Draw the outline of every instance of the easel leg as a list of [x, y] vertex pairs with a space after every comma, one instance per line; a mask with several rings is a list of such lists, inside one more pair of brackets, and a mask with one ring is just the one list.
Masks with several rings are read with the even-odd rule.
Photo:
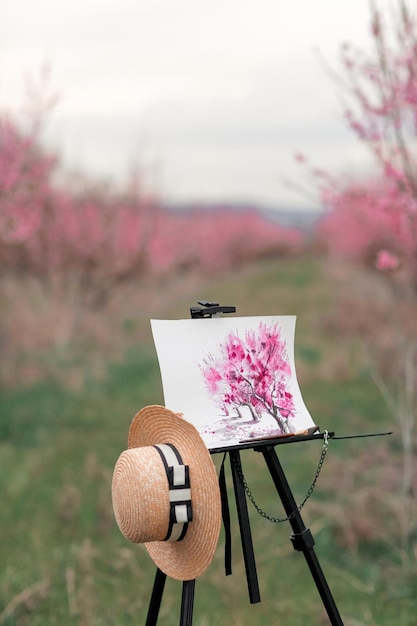
[[284, 472], [275, 451], [274, 447], [265, 447], [262, 452], [278, 493], [280, 497], [287, 515], [291, 515], [290, 522], [293, 532], [291, 539], [296, 550], [303, 552], [332, 625], [335, 626], [343, 626], [343, 622], [339, 613], [316, 555], [313, 548], [314, 544], [314, 540], [310, 531], [305, 526]]
[[161, 602], [166, 580], [166, 574], [162, 572], [158, 567], [157, 570], [153, 589], [146, 622], [146, 626], [156, 626], [158, 618]]
[[237, 468], [241, 468], [240, 454], [238, 450], [234, 450], [229, 452], [238, 515], [242, 545], [245, 564], [249, 596], [251, 604], [261, 602], [252, 539], [246, 497], [244, 487], [237, 472]]
[[194, 597], [195, 587], [195, 580], [191, 580], [189, 581], [184, 581], [183, 584], [182, 596], [181, 611], [180, 626], [192, 626], [193, 616]]

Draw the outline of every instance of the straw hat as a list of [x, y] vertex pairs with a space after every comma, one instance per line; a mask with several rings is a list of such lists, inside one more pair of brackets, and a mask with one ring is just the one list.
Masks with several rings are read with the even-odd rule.
[[172, 578], [180, 580], [193, 580], [202, 574], [213, 558], [219, 536], [221, 521], [221, 501], [216, 470], [208, 450], [195, 427], [180, 416], [162, 406], [154, 405], [143, 408], [134, 416], [128, 433], [128, 449], [122, 452], [115, 466], [112, 483], [112, 498], [115, 517], [122, 534], [133, 543], [144, 543], [151, 557], [159, 569]]

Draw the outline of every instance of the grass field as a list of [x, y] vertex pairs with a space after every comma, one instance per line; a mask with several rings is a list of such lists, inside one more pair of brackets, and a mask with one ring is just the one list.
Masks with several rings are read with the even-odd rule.
[[[137, 324], [122, 358], [114, 360], [102, 353], [102, 375], [97, 378], [84, 369], [84, 377], [76, 389], [58, 383], [66, 378], [66, 371], [32, 385], [1, 389], [0, 406], [0, 527], [0, 626], [136, 626], [145, 622], [155, 569], [144, 548], [127, 542], [116, 527], [111, 506], [110, 485], [115, 460], [126, 445], [128, 427], [133, 414], [144, 405], [163, 402], [156, 355], [147, 328], [148, 317], [188, 317], [188, 309], [202, 298], [235, 305], [239, 315], [297, 314], [296, 363], [304, 399], [316, 423], [340, 435], [395, 430], [391, 437], [332, 441], [316, 490], [303, 509], [303, 517], [316, 539], [316, 551], [346, 626], [414, 626], [417, 622], [417, 547], [415, 530], [400, 532], [407, 502], [399, 493], [398, 480], [402, 459], [401, 443], [397, 427], [372, 381], [356, 337], [340, 337], [328, 331], [328, 319], [339, 296], [336, 283], [330, 279], [319, 262], [309, 259], [264, 262], [224, 279], [205, 280], [164, 285], [156, 311], [137, 311]], [[221, 625], [238, 626], [273, 623], [288, 626], [323, 625], [329, 622], [302, 554], [292, 550], [289, 523], [273, 524], [264, 519], [249, 505], [262, 602], [253, 606], [249, 603], [237, 522], [231, 494], [233, 541], [233, 576], [224, 577], [222, 533], [213, 563], [197, 583], [194, 616], [195, 626]], [[322, 445], [318, 442], [280, 446], [279, 455], [298, 502], [302, 500], [314, 476]], [[273, 516], [283, 516], [282, 506], [275, 493], [261, 455], [248, 450], [241, 455], [245, 475], [259, 505]], [[179, 624], [181, 584], [168, 579], [160, 614], [161, 625]], [[112, 321], [113, 342], [126, 344], [126, 322], [115, 329]], [[135, 319], [135, 311], [127, 305], [126, 320]], [[218, 467], [220, 454], [213, 458]]]

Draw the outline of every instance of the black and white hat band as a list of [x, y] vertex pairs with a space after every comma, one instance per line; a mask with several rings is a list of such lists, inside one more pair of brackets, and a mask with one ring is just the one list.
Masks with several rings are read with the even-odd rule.
[[164, 464], [169, 487], [170, 510], [169, 515], [169, 526], [167, 535], [163, 541], [180, 541], [185, 537], [188, 527], [188, 523], [192, 521], [192, 508], [189, 469], [189, 465], [184, 465], [180, 454], [177, 449], [173, 444], [159, 444], [154, 446], [158, 451]]

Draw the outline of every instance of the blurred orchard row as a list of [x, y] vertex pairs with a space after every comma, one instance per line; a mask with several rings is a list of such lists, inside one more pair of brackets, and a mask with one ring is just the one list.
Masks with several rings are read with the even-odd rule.
[[246, 260], [251, 260], [270, 254], [285, 254], [299, 249], [302, 242], [301, 233], [296, 230], [283, 228], [265, 219], [255, 210], [238, 211], [229, 208], [210, 210], [203, 208], [183, 211], [169, 210], [143, 189], [139, 180], [132, 180], [124, 191], [115, 191], [87, 182], [82, 190], [73, 191], [70, 184], [64, 187], [53, 181], [58, 160], [44, 150], [37, 132], [38, 125], [30, 132], [23, 133], [13, 120], [3, 117], [0, 121], [0, 256], [3, 271], [17, 274], [32, 273], [47, 280], [52, 276], [76, 273], [88, 288], [105, 290], [123, 280], [140, 279], [144, 275], [157, 276], [189, 268], [205, 273], [229, 269]]
[[[280, 256], [300, 252], [306, 242], [301, 232], [272, 223], [254, 209], [242, 211], [224, 208], [213, 210], [196, 209], [185, 212], [167, 210], [145, 190], [141, 180], [134, 178], [122, 193], [88, 182], [83, 190], [73, 191], [71, 183], [58, 185], [55, 174], [60, 161], [43, 148], [39, 120], [26, 130], [4, 113], [0, 118], [0, 261], [3, 272], [36, 274], [46, 280], [52, 276], [74, 273], [91, 289], [93, 285], [102, 296], [115, 283], [147, 274], [159, 275], [190, 267], [205, 272], [228, 269], [267, 255]], [[314, 166], [301, 153], [296, 157], [307, 170], [300, 169], [300, 178], [305, 181], [312, 177], [318, 205], [327, 210], [311, 235], [320, 248], [369, 263], [382, 270], [407, 269], [409, 281], [416, 282], [417, 216], [417, 163], [416, 159], [417, 99], [417, 38], [416, 23], [405, 2], [400, 2], [388, 23], [376, 8], [372, 9], [371, 35], [375, 53], [366, 55], [347, 44], [342, 45], [338, 79], [346, 104], [345, 117], [350, 128], [372, 153], [376, 165], [374, 173], [361, 180], [338, 179]]]
[[[108, 306], [118, 287], [128, 284], [137, 286], [164, 281], [175, 276], [224, 276], [235, 269], [263, 258], [285, 258], [308, 254], [339, 256], [388, 277], [402, 298], [415, 302], [417, 279], [417, 24], [406, 0], [394, 4], [388, 16], [370, 4], [370, 36], [373, 46], [365, 53], [348, 44], [341, 45], [339, 65], [333, 75], [345, 106], [345, 122], [374, 157], [374, 170], [360, 178], [339, 177], [314, 165], [308, 157], [298, 152], [299, 178], [293, 185], [314, 193], [322, 216], [308, 233], [282, 226], [254, 208], [242, 210], [227, 207], [169, 210], [147, 186], [140, 176], [133, 177], [123, 190], [87, 179], [82, 184], [61, 175], [59, 156], [49, 153], [43, 142], [42, 128], [48, 113], [33, 116], [32, 123], [23, 124], [10, 113], [0, 112], [0, 283], [3, 304], [0, 343], [4, 355], [11, 349], [11, 339], [28, 327], [27, 351], [41, 348], [39, 323], [30, 321], [30, 312], [46, 293], [54, 295], [56, 304], [55, 319], [42, 312], [45, 326], [56, 334], [53, 345], [63, 345], [73, 334], [78, 322], [75, 315], [65, 324], [69, 310], [59, 310], [65, 303], [97, 311]], [[18, 284], [33, 295], [19, 303]], [[17, 310], [27, 312], [16, 328]], [[49, 301], [48, 314], [52, 317], [54, 308]]]

